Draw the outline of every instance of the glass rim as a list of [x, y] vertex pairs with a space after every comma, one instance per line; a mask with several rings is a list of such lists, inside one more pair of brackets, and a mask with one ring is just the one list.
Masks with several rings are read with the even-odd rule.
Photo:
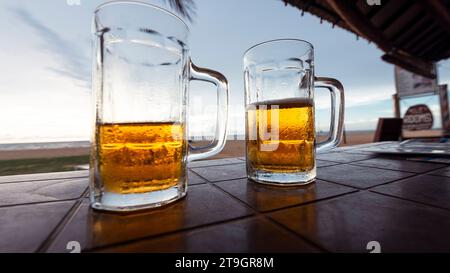
[[281, 38], [277, 39], [274, 39], [261, 42], [254, 45], [249, 48], [243, 53], [243, 57], [244, 57], [250, 52], [254, 49], [260, 46], [271, 43], [282, 42], [296, 42], [308, 45], [310, 48], [310, 50], [314, 50], [314, 46], [309, 42], [305, 40], [293, 38]]
[[163, 12], [173, 17], [183, 24], [184, 27], [189, 31], [190, 31], [190, 29], [186, 22], [179, 16], [176, 14], [166, 9], [153, 4], [148, 3], [140, 1], [130, 1], [118, 0], [116, 1], [110, 1], [99, 5], [95, 8], [94, 13], [95, 14], [96, 14], [105, 7], [115, 5], [124, 4], [132, 6], [143, 6], [149, 8], [155, 9]]

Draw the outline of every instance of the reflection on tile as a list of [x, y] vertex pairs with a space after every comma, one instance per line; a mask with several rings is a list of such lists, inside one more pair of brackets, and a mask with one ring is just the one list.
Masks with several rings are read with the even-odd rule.
[[374, 155], [366, 154], [347, 153], [341, 152], [332, 152], [328, 153], [318, 154], [316, 158], [320, 160], [336, 162], [341, 163], [347, 163], [368, 159], [374, 157]]
[[167, 206], [157, 209], [143, 211], [129, 214], [107, 213], [94, 211], [90, 209], [88, 200], [85, 201], [73, 217], [65, 227], [48, 250], [50, 252], [64, 252], [67, 242], [73, 240], [79, 241], [83, 249], [104, 246], [120, 242], [142, 238], [194, 227], [206, 224], [233, 219], [251, 214], [252, 212], [238, 201], [233, 199], [210, 184], [202, 184], [190, 187], [186, 198]]
[[188, 165], [189, 168], [203, 167], [210, 166], [224, 165], [229, 164], [242, 163], [242, 160], [241, 160], [237, 158], [223, 158], [225, 159], [207, 160], [197, 161], [189, 162]]
[[316, 160], [316, 167], [320, 168], [321, 167], [325, 167], [339, 164], [339, 163], [328, 161]]
[[354, 191], [354, 189], [318, 180], [314, 183], [303, 186], [293, 187], [280, 187], [263, 185], [244, 179], [229, 181], [217, 182], [216, 185], [246, 203], [250, 206], [259, 211], [267, 211], [300, 204], [330, 197]]
[[444, 167], [446, 165], [432, 163], [418, 162], [403, 160], [399, 160], [384, 158], [376, 158], [353, 163], [356, 165], [369, 166], [387, 169], [394, 170], [404, 171], [417, 173], [421, 173], [425, 172]]
[[425, 175], [407, 179], [373, 188], [372, 191], [386, 194], [406, 199], [424, 203], [445, 208], [450, 209], [450, 178], [436, 176]]
[[407, 201], [370, 192], [358, 192], [334, 199], [308, 205], [281, 210], [270, 214], [272, 218], [328, 250], [335, 252], [369, 252], [366, 248], [368, 242], [375, 241], [381, 243], [381, 252], [450, 252], [450, 212], [442, 209], [438, 209]]
[[87, 188], [88, 184], [87, 178], [76, 178], [74, 179], [51, 180], [45, 181], [34, 181], [28, 182], [8, 183], [0, 184], [0, 206], [7, 205], [25, 204], [28, 203], [52, 201], [72, 199], [79, 198]]
[[358, 166], [352, 165], [344, 164], [342, 165], [338, 165], [321, 168], [318, 169], [317, 173], [317, 177], [324, 180], [338, 183], [358, 188], [363, 189], [393, 181], [408, 177], [415, 174], [405, 172], [386, 170], [375, 168]]
[[450, 167], [442, 169], [432, 172], [431, 174], [430, 172], [430, 175], [443, 176], [450, 177]]
[[198, 184], [207, 183], [207, 181], [199, 176], [193, 172], [192, 171], [188, 171], [188, 185], [194, 185]]
[[241, 164], [235, 164], [229, 165], [217, 166], [198, 168], [194, 168], [191, 170], [198, 174], [202, 177], [212, 182], [224, 180], [238, 179], [247, 177], [245, 165], [241, 161]]
[[294, 235], [261, 216], [244, 219], [222, 224], [174, 234], [152, 239], [100, 250], [103, 252], [168, 252], [220, 253], [241, 252], [247, 253], [262, 252], [268, 253], [279, 252], [317, 252], [318, 250]]
[[46, 239], [68, 211], [73, 205], [75, 201], [65, 201], [63, 202], [56, 202], [41, 204], [25, 205], [0, 208], [0, 252], [33, 252], [37, 251], [39, 247]]
[[359, 149], [350, 149], [348, 150], [342, 151], [346, 153], [359, 154], [364, 154], [368, 155], [377, 156], [377, 154], [373, 152], [369, 151], [367, 151]]

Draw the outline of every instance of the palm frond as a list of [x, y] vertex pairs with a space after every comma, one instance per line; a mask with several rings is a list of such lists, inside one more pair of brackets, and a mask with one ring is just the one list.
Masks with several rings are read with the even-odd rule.
[[183, 17], [187, 19], [188, 21], [192, 22], [193, 18], [193, 17], [196, 13], [196, 8], [194, 0], [165, 0], [170, 6], [173, 9]]

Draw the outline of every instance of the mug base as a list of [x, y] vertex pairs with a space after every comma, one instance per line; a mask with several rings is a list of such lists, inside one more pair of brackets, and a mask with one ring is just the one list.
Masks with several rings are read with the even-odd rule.
[[186, 196], [186, 191], [181, 191], [176, 187], [164, 190], [138, 194], [121, 194], [104, 192], [101, 197], [91, 197], [91, 206], [94, 210], [116, 212], [128, 212], [161, 207], [174, 202]]
[[300, 186], [309, 184], [315, 181], [316, 176], [316, 172], [315, 167], [311, 172], [291, 173], [277, 173], [255, 170], [247, 175], [248, 179], [258, 183], [269, 185], [282, 186]]

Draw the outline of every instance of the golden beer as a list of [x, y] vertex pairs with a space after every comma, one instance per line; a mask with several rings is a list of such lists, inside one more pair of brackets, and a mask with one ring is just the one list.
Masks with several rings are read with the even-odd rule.
[[98, 124], [96, 128], [97, 152], [99, 174], [104, 187], [105, 192], [119, 193], [119, 194], [142, 193], [153, 191], [166, 189], [176, 185], [180, 180], [184, 178], [184, 167], [183, 156], [185, 151], [184, 130], [183, 126], [177, 123], [165, 122], [159, 123], [128, 123]]
[[247, 158], [251, 168], [258, 170], [279, 173], [307, 172], [313, 169], [315, 164], [315, 157], [314, 142], [315, 136], [313, 103], [312, 99], [298, 98], [279, 100], [265, 101], [247, 105], [247, 118]]

